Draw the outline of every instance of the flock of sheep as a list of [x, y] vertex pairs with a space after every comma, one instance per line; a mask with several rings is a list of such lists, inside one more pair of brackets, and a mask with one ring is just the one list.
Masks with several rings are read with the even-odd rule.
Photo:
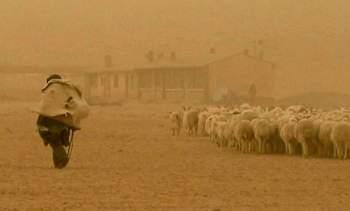
[[341, 108], [327, 111], [320, 109], [311, 108], [299, 105], [294, 105], [284, 109], [279, 107], [269, 108], [265, 108], [258, 106], [251, 106], [246, 104], [231, 108], [221, 107], [208, 107], [198, 108], [184, 107], [178, 111], [170, 112], [171, 129], [172, 135], [180, 135], [180, 131], [184, 130], [187, 135], [192, 136], [208, 136], [212, 142], [216, 143], [220, 147], [228, 147], [241, 152], [250, 153], [285, 153], [291, 155], [301, 155], [305, 157], [311, 156], [320, 157], [344, 159], [348, 159], [348, 151], [350, 147], [350, 109], [346, 108]]

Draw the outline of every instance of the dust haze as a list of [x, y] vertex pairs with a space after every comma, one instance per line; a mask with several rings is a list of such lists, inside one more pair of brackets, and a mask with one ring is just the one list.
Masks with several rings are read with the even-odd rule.
[[[348, 42], [350, 35], [350, 2], [342, 0], [132, 0], [0, 0], [0, 210], [199, 210], [215, 211], [238, 210], [349, 210], [350, 176], [350, 50]], [[53, 119], [67, 130], [59, 132], [57, 140], [49, 136], [51, 128], [42, 122]], [[51, 112], [61, 111], [65, 114], [45, 115], [42, 110], [32, 110], [40, 102]], [[85, 116], [80, 129], [66, 124], [70, 116], [80, 124], [78, 115]]]
[[349, 55], [348, 38], [350, 32], [349, 13], [350, 6], [347, 1], [337, 0], [332, 2], [311, 0], [300, 4], [290, 0], [262, 0], [236, 1], [222, 0], [218, 1], [202, 0], [158, 1], [154, 0], [146, 1], [100, 1], [94, 0], [86, 1], [78, 0], [67, 2], [33, 0], [29, 1], [0, 0], [0, 32], [1, 56], [0, 63], [18, 65], [78, 65], [99, 66], [105, 54], [112, 54], [116, 65], [125, 66], [132, 66], [140, 63], [144, 57], [145, 52], [150, 49], [158, 51], [175, 51], [186, 60], [197, 59], [212, 47], [216, 47], [218, 52], [237, 52], [247, 48], [252, 48], [254, 39], [264, 40], [266, 58], [277, 63], [279, 88], [278, 97], [308, 91], [334, 91], [349, 94], [349, 86], [344, 78], [348, 78]]

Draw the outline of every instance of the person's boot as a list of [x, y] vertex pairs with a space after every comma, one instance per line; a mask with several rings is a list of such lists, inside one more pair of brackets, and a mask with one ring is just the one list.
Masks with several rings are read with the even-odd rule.
[[69, 160], [67, 153], [64, 148], [63, 145], [57, 145], [51, 144], [51, 145], [53, 152], [53, 160], [55, 168], [61, 169], [65, 167], [68, 164]]

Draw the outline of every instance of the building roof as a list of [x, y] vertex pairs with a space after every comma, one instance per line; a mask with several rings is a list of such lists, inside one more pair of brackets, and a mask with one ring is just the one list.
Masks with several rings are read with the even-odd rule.
[[271, 64], [269, 65], [276, 65], [271, 61], [270, 61], [253, 56], [254, 55], [249, 55], [247, 52], [243, 51], [241, 52], [239, 52], [235, 54], [232, 54], [217, 60], [211, 61], [205, 64], [207, 65], [212, 64], [217, 62], [231, 59], [235, 57], [244, 56], [248, 58], [259, 62]]
[[113, 67], [109, 68], [103, 67], [93, 67], [95, 68], [90, 68], [85, 71], [85, 72], [90, 73], [119, 73], [117, 72], [123, 73], [130, 72], [134, 69], [130, 67], [131, 68], [119, 68], [119, 67], [117, 68]]
[[198, 56], [198, 59], [195, 59], [191, 61], [186, 62], [183, 60], [179, 60], [173, 61], [165, 60], [145, 63], [134, 69], [160, 69], [179, 68], [200, 67], [204, 67], [214, 63], [226, 60], [235, 58], [236, 57], [244, 56], [248, 58], [259, 62], [266, 63], [273, 65], [274, 65], [274, 63], [270, 61], [258, 58], [254, 56], [247, 54], [247, 52], [243, 51], [233, 54], [229, 54], [223, 55], [225, 54], [218, 55], [216, 54], [214, 55]]
[[183, 69], [197, 67], [201, 67], [197, 65], [188, 64], [184, 64], [170, 63], [159, 64], [157, 63], [155, 64], [150, 64], [140, 67], [135, 68], [135, 70], [144, 70], [153, 69], [151, 70], [158, 69]]
[[205, 67], [213, 63], [235, 58], [233, 57], [245, 56], [250, 59], [265, 63], [271, 64], [272, 66], [276, 65], [273, 62], [258, 58], [254, 56], [248, 54], [244, 51], [242, 51], [233, 54], [228, 52], [223, 52], [211, 54], [207, 53], [198, 54], [190, 53], [184, 54], [184, 58], [176, 58], [176, 60], [171, 60], [166, 58], [161, 60], [157, 60], [153, 62], [149, 62], [144, 60], [142, 61], [135, 62], [133, 66], [129, 65], [115, 65], [114, 67], [108, 68], [101, 66], [100, 67], [96, 66], [28, 66], [0, 65], [0, 73], [43, 73], [48, 74], [53, 73], [70, 74], [93, 73], [100, 73], [123, 72], [129, 72], [133, 70], [148, 69], [167, 69], [172, 68], [181, 69], [197, 67]]

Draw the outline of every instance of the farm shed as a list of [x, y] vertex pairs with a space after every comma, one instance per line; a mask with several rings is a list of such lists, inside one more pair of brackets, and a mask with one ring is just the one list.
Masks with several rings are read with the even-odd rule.
[[103, 69], [94, 69], [92, 72], [91, 69], [87, 75], [87, 80], [89, 85], [88, 92], [89, 99], [90, 103], [96, 104], [105, 103], [117, 103], [122, 101], [128, 98], [132, 98], [137, 96], [136, 88], [137, 82], [135, 75], [132, 71], [128, 70], [122, 70], [111, 68], [107, 68]]
[[220, 93], [230, 91], [240, 96], [247, 96], [250, 88], [255, 86], [257, 97], [273, 97], [275, 92], [275, 84], [276, 76], [274, 63], [249, 55], [248, 52], [241, 52], [209, 63], [205, 65], [208, 75], [208, 88], [209, 96], [213, 98]]
[[190, 66], [170, 64], [168, 65], [155, 65], [134, 69], [138, 79], [138, 96], [140, 100], [146, 99], [150, 100], [151, 99], [158, 100], [177, 101], [189, 100], [192, 101], [202, 101], [206, 99], [207, 95], [207, 76], [206, 72], [202, 66]]
[[214, 100], [221, 97], [229, 92], [231, 92], [238, 96], [247, 96], [250, 88], [255, 86], [257, 97], [270, 97], [274, 96], [275, 82], [275, 65], [271, 62], [250, 55], [245, 51], [230, 56], [218, 58], [211, 57], [203, 60], [196, 65], [185, 65], [173, 63], [157, 64], [156, 62], [134, 70], [138, 79], [138, 93], [139, 99], [169, 100], [172, 101], [201, 101]]

